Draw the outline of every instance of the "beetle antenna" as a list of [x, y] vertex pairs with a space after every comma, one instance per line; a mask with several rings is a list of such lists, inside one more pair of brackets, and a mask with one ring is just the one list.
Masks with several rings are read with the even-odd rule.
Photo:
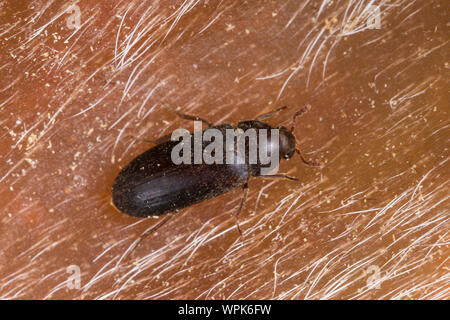
[[311, 109], [311, 105], [308, 104], [302, 108], [295, 113], [293, 117], [292, 122], [291, 133], [293, 133], [295, 126], [295, 121], [297, 117], [302, 115], [309, 111]]
[[301, 152], [299, 148], [296, 148], [295, 150], [299, 156], [300, 156], [302, 160], [306, 165], [313, 166], [317, 167], [322, 165], [322, 163], [321, 162], [313, 161], [309, 161], [305, 159]]

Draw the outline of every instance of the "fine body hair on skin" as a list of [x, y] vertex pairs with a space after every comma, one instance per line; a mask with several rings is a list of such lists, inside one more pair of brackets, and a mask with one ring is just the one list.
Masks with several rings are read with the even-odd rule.
[[[70, 3], [34, 0], [0, 3], [2, 52], [0, 63], [0, 243], [0, 297], [4, 299], [448, 299], [449, 214], [448, 133], [448, 45], [446, 1], [307, 0], [274, 2], [250, 1], [77, 1]], [[192, 128], [192, 122], [177, 117], [164, 106], [219, 124], [248, 120], [286, 105], [286, 109], [266, 121], [275, 128], [280, 125], [290, 128], [294, 113], [309, 104], [310, 111], [297, 119], [294, 132], [304, 159], [322, 161], [322, 167], [305, 166], [299, 154], [280, 164], [278, 172], [295, 177], [299, 180], [250, 178], [248, 196], [238, 217], [242, 235], [236, 230], [235, 214], [243, 194], [239, 189], [185, 209], [135, 246], [140, 236], [162, 221], [158, 219], [135, 219], [119, 212], [111, 205], [111, 185], [120, 170], [139, 154], [153, 146], [144, 140], [156, 141], [180, 128]]]

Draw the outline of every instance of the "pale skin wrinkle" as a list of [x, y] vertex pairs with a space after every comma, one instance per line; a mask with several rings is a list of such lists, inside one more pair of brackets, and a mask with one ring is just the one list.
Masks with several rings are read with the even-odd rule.
[[[0, 297], [4, 299], [24, 298], [35, 299], [196, 299], [448, 299], [449, 250], [448, 119], [447, 48], [446, 17], [441, 13], [448, 1], [379, 1], [363, 0], [262, 2], [220, 1], [172, 1], [169, 7], [164, 1], [77, 1], [78, 10], [65, 11], [69, 4], [56, 1], [16, 2], [0, 7], [2, 52], [0, 63], [0, 243]], [[307, 104], [312, 109], [296, 121], [295, 134], [305, 158], [323, 161], [323, 169], [304, 166], [298, 155], [280, 165], [279, 171], [297, 177], [300, 181], [251, 179], [246, 201], [239, 216], [242, 238], [236, 230], [234, 214], [242, 198], [240, 189], [185, 209], [140, 243], [128, 259], [124, 259], [141, 235], [161, 223], [160, 219], [134, 219], [118, 212], [111, 205], [111, 186], [117, 173], [133, 158], [152, 146], [141, 140], [156, 140], [187, 124], [163, 106], [220, 123], [237, 123], [285, 105], [290, 108], [267, 120], [270, 124], [290, 127], [294, 113]], [[80, 288], [68, 288], [67, 283], [78, 283], [66, 269], [71, 266], [79, 266]], [[373, 12], [381, 12], [379, 29]]]

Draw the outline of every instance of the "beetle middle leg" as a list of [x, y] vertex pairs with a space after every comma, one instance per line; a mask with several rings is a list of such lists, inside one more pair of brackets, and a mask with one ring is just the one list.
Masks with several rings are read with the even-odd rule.
[[239, 226], [239, 221], [238, 217], [242, 209], [244, 204], [247, 197], [249, 186], [248, 188], [248, 183], [245, 183], [242, 187], [244, 192], [238, 209], [235, 215], [236, 223], [237, 228], [240, 235], [242, 238], [242, 232]]
[[283, 174], [276, 174], [272, 175], [262, 175], [259, 177], [264, 178], [279, 179], [277, 178], [284, 179], [292, 180], [294, 181], [298, 181], [298, 178], [290, 176]]
[[261, 121], [269, 118], [273, 116], [281, 111], [282, 111], [288, 108], [287, 106], [283, 106], [277, 109], [261, 115], [256, 118], [255, 120], [257, 121]]
[[151, 140], [135, 136], [129, 136], [139, 141], [156, 145], [169, 141], [170, 141], [171, 137], [171, 135], [166, 135], [162, 137], [157, 139], [158, 140]]
[[[213, 123], [196, 116], [193, 116], [181, 113], [167, 106], [164, 107], [182, 119], [187, 120], [200, 121], [204, 123], [209, 127], [213, 127]], [[166, 142], [171, 140], [172, 135], [166, 135], [156, 140], [151, 140], [133, 136], [132, 137], [140, 141], [156, 145]]]
[[182, 119], [187, 120], [200, 121], [211, 127], [213, 126], [213, 123], [212, 123], [197, 116], [188, 115], [183, 113], [181, 113], [167, 106], [164, 107]]

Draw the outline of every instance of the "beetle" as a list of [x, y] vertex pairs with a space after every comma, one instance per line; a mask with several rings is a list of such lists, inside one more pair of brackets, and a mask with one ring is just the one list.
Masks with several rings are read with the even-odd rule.
[[[114, 206], [120, 211], [130, 216], [137, 217], [163, 216], [169, 213], [175, 213], [182, 209], [192, 205], [220, 195], [237, 188], [243, 188], [243, 196], [236, 214], [236, 223], [239, 233], [242, 235], [238, 222], [238, 217], [247, 196], [249, 178], [253, 177], [297, 179], [283, 174], [262, 175], [261, 171], [264, 166], [259, 160], [255, 163], [249, 162], [248, 147], [245, 148], [245, 159], [231, 164], [193, 164], [174, 164], [171, 155], [172, 150], [178, 142], [170, 140], [165, 137], [152, 143], [156, 145], [138, 156], [122, 169], [115, 180], [112, 189], [112, 198]], [[290, 130], [283, 126], [278, 126], [278, 143], [279, 159], [289, 160], [297, 152], [304, 163], [314, 166], [320, 166], [317, 162], [307, 161], [296, 146], [296, 139], [293, 132], [296, 117], [308, 111], [311, 107], [307, 105], [295, 113], [292, 120], [292, 126]], [[207, 124], [208, 129], [216, 129], [225, 134], [227, 129], [255, 129], [258, 133], [261, 129], [270, 130], [275, 128], [263, 121], [288, 107], [284, 106], [274, 111], [262, 115], [253, 120], [241, 121], [237, 125], [225, 124], [215, 125], [198, 117], [183, 114], [169, 108], [174, 113], [183, 119], [201, 121]], [[153, 232], [173, 216], [172, 214], [152, 228], [148, 233]], [[266, 151], [270, 154], [274, 145], [270, 139], [266, 145]], [[203, 149], [207, 146], [209, 142], [203, 141]], [[261, 144], [257, 143], [257, 148], [261, 148]], [[189, 138], [194, 139], [194, 134]]]

